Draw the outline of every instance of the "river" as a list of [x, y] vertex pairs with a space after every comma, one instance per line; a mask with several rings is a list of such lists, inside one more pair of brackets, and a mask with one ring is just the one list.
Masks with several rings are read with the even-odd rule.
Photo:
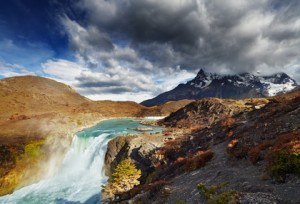
[[[0, 197], [0, 204], [11, 204], [15, 203], [20, 204], [48, 204], [52, 203], [59, 204], [101, 203], [100, 190], [101, 192], [101, 186], [107, 182], [107, 178], [104, 173], [104, 159], [107, 148], [107, 143], [112, 139], [118, 136], [128, 134], [136, 134], [141, 133], [135, 130], [137, 127], [143, 128], [148, 126], [139, 124], [139, 119], [129, 118], [124, 119], [115, 119], [102, 121], [93, 127], [85, 129], [74, 136], [70, 149], [66, 154], [60, 169], [56, 175], [50, 178], [22, 188], [9, 195]], [[159, 127], [152, 127], [153, 129], [146, 132], [159, 132], [163, 129]]]

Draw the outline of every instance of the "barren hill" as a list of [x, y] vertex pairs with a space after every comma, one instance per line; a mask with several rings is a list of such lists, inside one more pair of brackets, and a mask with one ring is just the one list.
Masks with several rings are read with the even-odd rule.
[[0, 95], [1, 99], [0, 104], [0, 121], [10, 119], [16, 120], [43, 114], [48, 113], [63, 113], [76, 114], [97, 113], [104, 117], [122, 117], [156, 115], [167, 115], [191, 102], [190, 100], [185, 100], [167, 103], [159, 106], [148, 108], [132, 101], [118, 102], [106, 100], [102, 101], [93, 101], [86, 98], [78, 93], [68, 85], [46, 78], [35, 76], [20, 76], [16, 77], [6, 78], [0, 80]]
[[[94, 125], [104, 119], [115, 117], [138, 117], [168, 115], [171, 111], [175, 111], [190, 102], [188, 101], [171, 102], [167, 104], [149, 108], [134, 102], [128, 101], [124, 102], [106, 101], [93, 101], [86, 98], [78, 93], [69, 86], [46, 78], [34, 76], [19, 76], [0, 80], [0, 188], [0, 196], [11, 192], [17, 187], [21, 187], [28, 184], [43, 178], [43, 172], [39, 171], [39, 166], [44, 166], [47, 170], [47, 166], [55, 164], [58, 167], [63, 157], [71, 142], [71, 139], [76, 132], [86, 127]], [[28, 151], [38, 152], [43, 154], [39, 154], [38, 158], [28, 156]]]
[[0, 106], [0, 119], [4, 119], [6, 117], [16, 113], [28, 115], [35, 114], [40, 114], [48, 112], [63, 111], [68, 110], [70, 106], [78, 105], [85, 102], [89, 102], [90, 100], [84, 97], [79, 94], [69, 86], [62, 83], [57, 82], [53, 80], [41, 77], [33, 76], [19, 76], [15, 77], [7, 78], [0, 80], [0, 95], [1, 99]]
[[50, 79], [36, 76], [19, 76], [17, 77], [12, 77], [0, 80], [0, 94], [1, 98], [0, 105], [0, 142], [5, 138], [10, 137], [10, 139], [5, 139], [6, 143], [15, 137], [22, 138], [43, 137], [47, 135], [53, 135], [53, 131], [57, 135], [65, 134], [66, 129], [75, 131], [76, 129], [88, 126], [104, 118], [119, 117], [135, 117], [154, 116], [167, 115], [192, 101], [187, 100], [171, 102], [155, 107], [145, 107], [135, 102], [129, 101], [119, 102], [106, 100], [102, 101], [93, 101], [86, 98], [78, 93], [69, 86]]

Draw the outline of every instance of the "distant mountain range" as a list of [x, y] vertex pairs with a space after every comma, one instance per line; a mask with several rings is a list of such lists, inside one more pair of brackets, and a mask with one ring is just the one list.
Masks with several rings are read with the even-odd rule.
[[210, 97], [227, 98], [239, 99], [253, 97], [265, 97], [274, 96], [281, 93], [285, 93], [294, 89], [298, 86], [295, 80], [290, 77], [284, 73], [279, 73], [267, 76], [256, 76], [252, 74], [246, 73], [239, 74], [235, 75], [221, 75], [210, 73], [206, 73], [202, 68], [193, 80], [189, 81], [185, 84], [180, 84], [172, 90], [163, 93], [152, 99], [147, 100], [140, 103], [145, 106], [152, 106], [159, 105], [165, 103], [169, 101], [175, 101], [185, 99], [198, 99]]

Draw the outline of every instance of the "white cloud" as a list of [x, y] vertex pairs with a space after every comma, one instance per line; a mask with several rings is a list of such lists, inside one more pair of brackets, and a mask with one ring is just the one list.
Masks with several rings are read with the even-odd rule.
[[99, 93], [100, 94], [92, 94], [84, 95], [88, 98], [89, 98], [93, 100], [105, 100], [122, 101], [134, 101], [138, 103], [150, 98], [154, 97], [155, 96], [150, 93], [145, 93], [141, 92], [137, 93], [130, 93], [112, 94], [107, 93], [105, 94], [101, 94], [100, 90]]
[[57, 60], [48, 60], [44, 63], [41, 64], [44, 73], [50, 77], [62, 82], [69, 84], [75, 83], [76, 79], [75, 78], [81, 74], [83, 72], [88, 70], [89, 69], [85, 68], [78, 63], [69, 61], [67, 60], [59, 59], [55, 59]]
[[26, 68], [20, 65], [16, 64], [4, 63], [6, 62], [0, 61], [0, 76], [7, 77], [17, 76], [28, 75], [37, 75], [34, 72], [30, 71]]

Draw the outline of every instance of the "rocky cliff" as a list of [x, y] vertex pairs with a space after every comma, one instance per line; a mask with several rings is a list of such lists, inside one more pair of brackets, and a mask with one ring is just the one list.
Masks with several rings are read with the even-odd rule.
[[[178, 202], [193, 203], [287, 203], [299, 203], [298, 189], [300, 188], [300, 162], [299, 158], [300, 148], [300, 121], [298, 116], [300, 112], [300, 91], [296, 90], [290, 93], [266, 99], [245, 100], [241, 101], [213, 99], [203, 99], [186, 106], [161, 122], [173, 127], [164, 133], [164, 145], [151, 151], [147, 158], [152, 158], [153, 169], [147, 177], [146, 182], [126, 193], [119, 195], [119, 199], [137, 203], [141, 202], [152, 203], [174, 203]], [[189, 132], [184, 132], [185, 129], [190, 130], [189, 123], [199, 119], [202, 126]], [[218, 119], [206, 122], [205, 118], [209, 118], [208, 113], [212, 114]], [[173, 131], [182, 133], [172, 135]]]
[[154, 169], [154, 165], [157, 159], [154, 155], [156, 150], [162, 146], [163, 146], [165, 137], [158, 133], [159, 134], [147, 134], [128, 136], [121, 136], [114, 139], [109, 142], [107, 150], [105, 157], [105, 172], [109, 177], [116, 167], [122, 160], [130, 158], [134, 162], [138, 168], [142, 170], [142, 176], [141, 181], [145, 182], [147, 177]]

